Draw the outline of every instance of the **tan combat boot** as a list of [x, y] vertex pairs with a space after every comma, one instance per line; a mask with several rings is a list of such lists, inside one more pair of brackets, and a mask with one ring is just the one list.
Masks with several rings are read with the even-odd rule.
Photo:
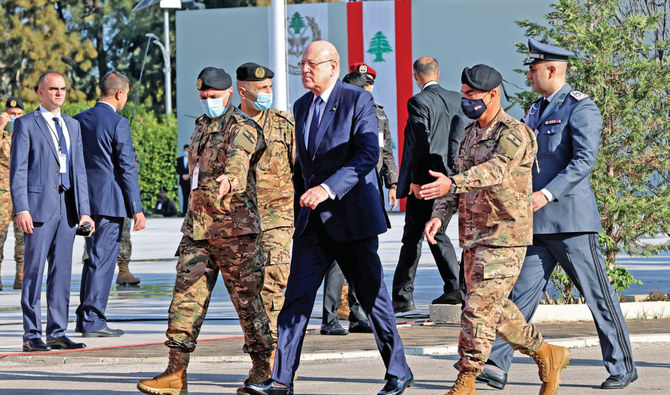
[[444, 395], [476, 395], [475, 378], [474, 374], [463, 373], [459, 373], [458, 377], [452, 388]]
[[190, 354], [174, 348], [170, 349], [168, 366], [164, 372], [150, 380], [140, 380], [137, 385], [138, 390], [146, 394], [163, 395], [188, 395], [187, 384], [187, 375], [186, 371], [190, 358]]
[[16, 271], [15, 280], [13, 285], [13, 289], [21, 289], [22, 287], [23, 273], [23, 263], [17, 263], [16, 266]]
[[564, 347], [553, 345], [543, 342], [539, 349], [530, 355], [534, 359], [538, 366], [538, 371], [542, 384], [540, 391], [540, 395], [553, 395], [557, 393], [560, 383], [560, 378], [561, 370], [568, 366], [570, 359], [570, 350]]
[[117, 277], [116, 283], [120, 285], [135, 285], [140, 283], [140, 279], [132, 275], [129, 271], [128, 263], [118, 263], [119, 271]]

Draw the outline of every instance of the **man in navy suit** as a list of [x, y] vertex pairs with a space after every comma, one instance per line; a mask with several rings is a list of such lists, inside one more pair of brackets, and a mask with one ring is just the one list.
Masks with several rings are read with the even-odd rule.
[[297, 100], [294, 106], [297, 154], [294, 167], [295, 209], [295, 228], [290, 275], [286, 291], [284, 306], [278, 318], [278, 340], [274, 370], [271, 379], [250, 389], [261, 394], [293, 394], [293, 377], [299, 365], [301, 347], [318, 288], [332, 261], [337, 260], [348, 282], [354, 289], [373, 329], [378, 348], [386, 366], [386, 384], [379, 394], [401, 394], [413, 381], [413, 376], [406, 362], [402, 342], [397, 332], [391, 301], [384, 283], [383, 269], [378, 254], [378, 235], [386, 230], [386, 224], [374, 170], [379, 156], [378, 132], [372, 95], [362, 89], [339, 81], [340, 61], [336, 48], [327, 41], [314, 41], [306, 48], [300, 63], [303, 85], [310, 91]]
[[[599, 147], [602, 119], [597, 106], [587, 95], [573, 89], [566, 81], [567, 60], [575, 54], [562, 48], [541, 43], [531, 38], [528, 42], [530, 57], [525, 64], [529, 66], [527, 76], [533, 91], [542, 94], [531, 106], [523, 122], [536, 131], [538, 150], [532, 175], [533, 191], [533, 243], [528, 248], [523, 265], [510, 297], [527, 319], [532, 318], [556, 264], [560, 265], [584, 298], [593, 316], [599, 337], [604, 364], [610, 375], [600, 386], [604, 389], [621, 389], [638, 378], [632, 354], [629, 336], [616, 293], [610, 284], [598, 242], [598, 232], [602, 231], [599, 213], [589, 177], [594, 168]], [[507, 372], [512, 362], [513, 351], [504, 341], [496, 340], [484, 370], [477, 378], [496, 388], [503, 389], [507, 380]]]
[[98, 337], [121, 336], [124, 332], [119, 329], [110, 329], [107, 325], [105, 312], [119, 250], [124, 218], [132, 217], [134, 221], [134, 231], [145, 228], [145, 217], [142, 210], [135, 157], [130, 127], [128, 120], [116, 112], [122, 110], [128, 98], [129, 82], [125, 75], [117, 71], [110, 71], [100, 81], [101, 99], [95, 106], [78, 114], [74, 117], [81, 125], [84, 156], [89, 187], [90, 204], [92, 216], [97, 225], [97, 231], [86, 239], [86, 248], [89, 258], [84, 263], [82, 274], [80, 293], [80, 305], [77, 309], [77, 319], [76, 330], [83, 333], [83, 337]]
[[[72, 249], [77, 226], [87, 222], [95, 228], [90, 212], [87, 180], [83, 154], [80, 126], [77, 121], [61, 113], [60, 109], [66, 96], [66, 85], [63, 76], [54, 72], [48, 72], [39, 77], [37, 92], [41, 101], [40, 107], [15, 121], [10, 158], [10, 188], [17, 226], [24, 232], [25, 251], [23, 284], [21, 300], [24, 328], [23, 351], [47, 351], [51, 349], [69, 349], [84, 348], [86, 344], [73, 342], [64, 334], [67, 328], [71, 279]], [[47, 345], [42, 341], [41, 308], [40, 304], [44, 266], [47, 261], [49, 265], [46, 291], [48, 311], [47, 318]]]

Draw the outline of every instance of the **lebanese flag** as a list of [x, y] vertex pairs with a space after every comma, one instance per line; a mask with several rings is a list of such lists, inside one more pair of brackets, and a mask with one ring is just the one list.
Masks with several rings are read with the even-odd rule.
[[[355, 2], [347, 4], [348, 58], [350, 64], [364, 62], [373, 68], [377, 73], [375, 81], [373, 95], [376, 102], [382, 105], [389, 119], [390, 132], [395, 145], [396, 163], [399, 169], [403, 151], [404, 129], [407, 118], [407, 102], [413, 94], [411, 13], [411, 0], [397, 0], [378, 2]], [[404, 210], [405, 199], [401, 200], [401, 210]], [[348, 65], [342, 68], [348, 71]]]

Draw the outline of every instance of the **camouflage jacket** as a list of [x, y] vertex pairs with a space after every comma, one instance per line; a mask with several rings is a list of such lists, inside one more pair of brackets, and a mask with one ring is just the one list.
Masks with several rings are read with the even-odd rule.
[[294, 117], [290, 114], [271, 108], [262, 114], [259, 119], [259, 124], [263, 131], [263, 135], [267, 145], [265, 152], [260, 159], [257, 166], [257, 193], [258, 205], [261, 217], [261, 227], [263, 231], [279, 227], [293, 227], [293, 207], [294, 191], [292, 181], [293, 166], [295, 155]]
[[392, 145], [392, 140], [389, 128], [389, 120], [383, 109], [383, 107], [375, 102], [374, 107], [378, 127], [380, 152], [377, 166], [377, 170], [387, 188], [398, 182], [398, 170], [394, 159]]
[[457, 187], [454, 194], [450, 193], [435, 200], [432, 216], [441, 218], [444, 223], [458, 208], [460, 244], [462, 248], [471, 248], [475, 246], [526, 246], [532, 242], [531, 171], [537, 147], [535, 136], [532, 130], [519, 121], [508, 115], [501, 109], [489, 126], [485, 129], [480, 128], [476, 121], [466, 127], [466, 133], [459, 147], [459, 152], [454, 165], [455, 174], [452, 178]]
[[[196, 120], [196, 126], [192, 136], [189, 157], [189, 175], [193, 181], [195, 164], [199, 164], [199, 174], [197, 178], [197, 188], [191, 191], [189, 207], [181, 230], [185, 235], [197, 240], [216, 238], [235, 237], [247, 234], [260, 234], [260, 218], [256, 198], [256, 166], [265, 149], [265, 143], [261, 131], [254, 122], [232, 105], [220, 120], [214, 123], [205, 114]], [[230, 182], [231, 190], [220, 200], [215, 200], [220, 184], [215, 179], [224, 173]]]
[[10, 152], [11, 134], [4, 130], [0, 132], [0, 193], [8, 192], [10, 187], [9, 176]]

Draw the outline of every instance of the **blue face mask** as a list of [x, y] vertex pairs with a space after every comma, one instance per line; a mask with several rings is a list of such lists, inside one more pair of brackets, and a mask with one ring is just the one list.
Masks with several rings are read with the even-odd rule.
[[226, 107], [224, 103], [227, 99], [227, 95], [223, 96], [225, 97], [219, 98], [209, 98], [205, 100], [200, 100], [202, 108], [204, 112], [208, 117], [213, 119], [221, 116], [225, 113]]
[[[272, 93], [254, 92], [257, 96], [256, 101], [252, 102], [254, 108], [260, 111], [264, 111], [270, 108], [272, 104], [273, 98]], [[252, 92], [254, 91], [249, 91]]]
[[14, 125], [14, 121], [18, 118], [14, 116], [10, 116], [10, 121], [12, 125]]
[[483, 98], [477, 99], [468, 99], [462, 96], [461, 101], [461, 107], [464, 113], [468, 118], [477, 120], [487, 110], [487, 106], [484, 102]]

